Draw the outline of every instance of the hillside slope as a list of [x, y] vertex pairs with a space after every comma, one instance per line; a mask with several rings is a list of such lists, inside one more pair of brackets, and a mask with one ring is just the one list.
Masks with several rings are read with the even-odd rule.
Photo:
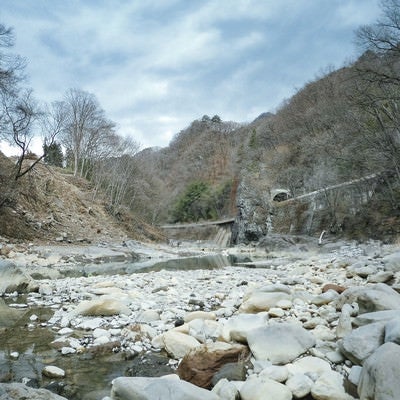
[[121, 210], [116, 216], [110, 215], [101, 199], [93, 199], [90, 183], [85, 180], [66, 174], [64, 170], [50, 167], [42, 164], [38, 165], [28, 174], [16, 182], [5, 177], [7, 171], [12, 169], [12, 161], [0, 153], [0, 168], [3, 174], [1, 178], [2, 194], [8, 191], [8, 196], [0, 209], [0, 235], [13, 239], [29, 240], [35, 242], [51, 242], [82, 243], [110, 241], [119, 241], [129, 238], [143, 241], [164, 239], [162, 235], [155, 229], [141, 221], [126, 210]]

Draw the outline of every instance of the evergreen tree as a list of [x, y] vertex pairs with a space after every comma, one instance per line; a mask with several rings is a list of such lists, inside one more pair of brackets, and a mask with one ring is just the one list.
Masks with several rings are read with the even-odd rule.
[[59, 143], [55, 142], [47, 146], [46, 142], [43, 146], [43, 150], [45, 155], [44, 160], [46, 164], [55, 166], [59, 167], [63, 167], [63, 162], [64, 158], [61, 146]]

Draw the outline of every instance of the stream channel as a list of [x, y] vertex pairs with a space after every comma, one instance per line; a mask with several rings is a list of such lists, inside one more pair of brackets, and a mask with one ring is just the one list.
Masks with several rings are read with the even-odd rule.
[[[78, 354], [63, 356], [49, 344], [56, 338], [56, 332], [45, 324], [60, 305], [46, 308], [39, 308], [28, 303], [26, 296], [0, 298], [0, 382], [26, 382], [30, 386], [47, 388], [71, 400], [98, 400], [110, 394], [111, 381], [118, 376], [159, 376], [174, 372], [168, 363], [169, 359], [166, 353], [149, 351], [131, 358], [122, 353], [114, 353], [109, 350], [102, 353], [94, 351], [88, 351]], [[155, 263], [147, 262], [143, 263], [96, 265], [81, 266], [64, 271], [66, 276], [112, 275], [150, 272], [164, 269], [175, 270], [212, 269], [234, 264], [237, 260], [219, 255], [169, 260]], [[46, 365], [56, 365], [66, 372], [66, 378], [54, 380], [44, 377], [41, 372]], [[37, 318], [37, 324], [30, 323]]]

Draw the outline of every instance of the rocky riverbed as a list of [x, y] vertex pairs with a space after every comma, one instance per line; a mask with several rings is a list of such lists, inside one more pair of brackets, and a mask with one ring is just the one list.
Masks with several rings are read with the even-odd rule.
[[[356, 399], [400, 399], [400, 369], [397, 360], [400, 355], [400, 248], [375, 242], [363, 243], [328, 243], [318, 247], [316, 243], [287, 239], [257, 248], [247, 247], [218, 250], [200, 243], [193, 246], [144, 246], [137, 242], [85, 247], [17, 246], [3, 243], [0, 264], [0, 293], [4, 300], [0, 307], [0, 331], [2, 347], [1, 380], [14, 382], [0, 384], [0, 398], [75, 399], [232, 399], [255, 400], [269, 398], [276, 400], [297, 398], [335, 400]], [[173, 263], [159, 264], [158, 268], [150, 268], [158, 262], [178, 260], [189, 265], [192, 255], [198, 259], [217, 254], [216, 263], [204, 269], [199, 264], [188, 269], [171, 267]], [[16, 371], [13, 365], [25, 358], [35, 365], [36, 376], [24, 376], [24, 371]], [[17, 335], [23, 335], [33, 338], [29, 349], [19, 351]], [[84, 391], [99, 371], [110, 370], [94, 388]], [[36, 356], [42, 345], [46, 346], [39, 363]], [[88, 373], [73, 374], [84, 365]]]

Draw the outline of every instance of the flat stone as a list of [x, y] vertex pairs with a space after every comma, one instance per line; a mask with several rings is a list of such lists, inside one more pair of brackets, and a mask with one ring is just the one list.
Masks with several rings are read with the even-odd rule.
[[269, 318], [268, 313], [264, 312], [263, 313], [253, 314], [239, 314], [232, 317], [225, 322], [224, 323], [221, 332], [221, 340], [225, 340], [227, 342], [234, 340], [241, 343], [247, 343], [247, 334], [253, 329], [266, 326], [267, 322]]
[[263, 360], [268, 360], [275, 364], [286, 364], [290, 362], [300, 355], [306, 352], [307, 350], [315, 345], [315, 340], [314, 336], [299, 324], [292, 322], [283, 322], [281, 323], [270, 323], [265, 327], [257, 328], [249, 332], [247, 336], [248, 344], [255, 358]]

